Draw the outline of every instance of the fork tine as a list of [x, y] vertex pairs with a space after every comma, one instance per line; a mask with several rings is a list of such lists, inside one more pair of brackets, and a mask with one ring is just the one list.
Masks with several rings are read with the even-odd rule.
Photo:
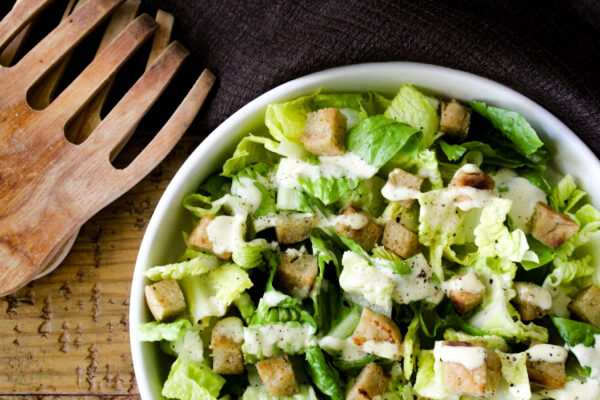
[[149, 15], [144, 14], [133, 21], [64, 91], [47, 109], [48, 114], [59, 120], [66, 120], [73, 117], [102, 87], [106, 82], [113, 78], [118, 70], [156, 29], [156, 23]]
[[39, 78], [42, 74], [50, 69], [59, 62], [62, 57], [71, 50], [90, 32], [117, 7], [121, 4], [123, 0], [90, 0], [66, 19], [17, 63], [13, 69], [15, 74], [23, 84], [29, 85]]
[[96, 152], [109, 153], [111, 159], [120, 151], [135, 129], [140, 121], [152, 106], [167, 86], [189, 53], [180, 43], [174, 41], [132, 87], [104, 119], [83, 145]]
[[115, 174], [119, 175], [117, 180], [121, 186], [123, 190], [127, 190], [149, 173], [162, 161], [177, 143], [194, 120], [215, 81], [215, 77], [210, 71], [205, 69], [185, 98], [165, 125], [153, 139], [132, 162], [129, 166], [121, 170], [115, 170]]
[[16, 37], [23, 27], [29, 22], [40, 12], [55, 0], [18, 0], [15, 4], [11, 11], [0, 21], [0, 50], [4, 49], [14, 37]]
[[174, 24], [174, 16], [162, 10], [157, 10], [156, 20], [159, 25], [158, 29], [154, 36], [150, 54], [147, 62], [146, 69], [150, 68], [156, 59], [168, 45], [170, 41], [172, 29]]

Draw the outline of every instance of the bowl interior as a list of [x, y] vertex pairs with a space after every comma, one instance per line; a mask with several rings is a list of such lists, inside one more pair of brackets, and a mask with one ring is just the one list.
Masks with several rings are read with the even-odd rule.
[[[181, 205], [181, 200], [185, 195], [194, 191], [203, 180], [220, 169], [224, 161], [232, 154], [239, 139], [249, 132], [257, 133], [264, 130], [263, 123], [265, 111], [268, 104], [293, 98], [324, 87], [337, 91], [348, 91], [359, 92], [373, 90], [394, 94], [403, 83], [411, 83], [431, 93], [462, 100], [479, 100], [500, 107], [517, 111], [529, 121], [547, 144], [551, 152], [554, 166], [559, 172], [572, 174], [583, 188], [588, 192], [593, 204], [598, 208], [600, 197], [600, 187], [594, 184], [595, 178], [600, 176], [600, 164], [595, 156], [571, 130], [540, 106], [516, 92], [500, 84], [468, 73], [441, 67], [415, 63], [394, 62], [390, 63], [365, 64], [331, 69], [291, 81], [270, 91], [251, 102], [234, 114], [214, 131], [188, 158], [167, 188], [158, 205], [147, 228], [139, 253], [133, 277], [130, 307], [130, 328], [132, 355], [140, 393], [144, 399], [159, 399], [163, 381], [167, 376], [170, 365], [154, 343], [139, 343], [134, 336], [139, 323], [149, 321], [151, 317], [144, 303], [143, 288], [147, 282], [142, 274], [148, 267], [173, 262], [184, 248], [181, 232], [191, 230], [191, 219]], [[599, 246], [594, 246], [595, 258], [600, 259]]]

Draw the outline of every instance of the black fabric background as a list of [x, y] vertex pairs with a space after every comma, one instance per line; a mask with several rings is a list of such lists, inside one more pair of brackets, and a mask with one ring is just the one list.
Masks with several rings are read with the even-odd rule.
[[[291, 79], [330, 67], [364, 62], [404, 60], [436, 64], [467, 71], [493, 79], [519, 91], [548, 109], [575, 131], [599, 155], [600, 149], [600, 0], [501, 1], [489, 0], [453, 1], [449, 0], [385, 1], [327, 0], [323, 1], [143, 0], [142, 11], [153, 13], [160, 7], [176, 16], [174, 37], [192, 51], [183, 72], [155, 109], [142, 123], [138, 135], [151, 137], [205, 65], [218, 76], [218, 82], [188, 135], [205, 135], [235, 111], [260, 94]], [[75, 60], [83, 66], [91, 56], [98, 36], [83, 43]], [[124, 92], [138, 75], [123, 73], [116, 91]], [[59, 13], [62, 1], [58, 0], [43, 20], [48, 26]], [[0, 15], [4, 15], [12, 5], [13, 1], [5, 0], [0, 3]], [[78, 73], [75, 67], [66, 76]]]

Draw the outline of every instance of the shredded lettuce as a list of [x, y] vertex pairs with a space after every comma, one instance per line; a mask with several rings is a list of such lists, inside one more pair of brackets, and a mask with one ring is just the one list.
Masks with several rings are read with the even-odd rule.
[[195, 276], [204, 274], [218, 267], [221, 263], [216, 256], [203, 253], [198, 253], [195, 257], [187, 261], [160, 266], [153, 267], [145, 271], [144, 274], [153, 281], [157, 281], [169, 279], [175, 279], [179, 280], [188, 276]]
[[248, 275], [248, 273], [235, 264], [225, 264], [212, 271], [205, 275], [199, 276], [192, 276], [182, 279], [180, 282], [189, 310], [195, 321], [200, 322], [204, 317], [215, 316], [224, 316], [228, 306], [244, 291], [253, 285]]
[[151, 342], [164, 340], [171, 341], [177, 340], [184, 335], [187, 330], [191, 328], [191, 323], [186, 319], [181, 318], [173, 322], [167, 323], [160, 323], [155, 321], [144, 323], [138, 326], [137, 335], [137, 339], [140, 341], [149, 341]]
[[525, 119], [525, 118], [516, 112], [486, 105], [485, 103], [474, 101], [468, 103], [476, 112], [490, 121], [496, 129], [502, 132], [509, 140], [513, 142], [516, 147], [526, 155], [530, 155], [534, 153], [543, 146], [543, 142], [540, 140], [535, 131]]
[[357, 155], [363, 160], [376, 168], [380, 168], [399, 152], [404, 150], [405, 146], [410, 151], [415, 147], [415, 143], [420, 142], [421, 136], [418, 130], [408, 125], [380, 115], [376, 115], [368, 118], [362, 121], [349, 131], [346, 140], [347, 150]]
[[411, 85], [406, 84], [401, 87], [398, 93], [393, 99], [390, 105], [384, 113], [384, 116], [402, 122], [406, 123], [423, 133], [423, 140], [421, 144], [421, 148], [427, 148], [433, 143], [439, 130], [439, 119], [438, 112], [439, 102], [435, 99], [424, 94]]
[[225, 383], [225, 379], [215, 373], [207, 366], [201, 362], [187, 361], [179, 358], [173, 363], [168, 377], [164, 384], [162, 391], [162, 395], [168, 398], [184, 400], [216, 400], [222, 387]]
[[578, 188], [571, 175], [568, 174], [564, 177], [563, 177], [553, 189], [550, 197], [551, 203], [559, 212], [569, 212], [582, 198], [586, 196], [586, 192]]

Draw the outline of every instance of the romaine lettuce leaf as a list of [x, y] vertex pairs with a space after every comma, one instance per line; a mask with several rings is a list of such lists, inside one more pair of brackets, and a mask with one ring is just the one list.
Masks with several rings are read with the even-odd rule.
[[337, 177], [327, 177], [321, 176], [315, 179], [299, 175], [297, 180], [303, 190], [318, 199], [326, 205], [332, 204], [340, 199], [347, 192], [356, 188], [360, 182], [360, 178]]
[[213, 175], [209, 178], [202, 184], [200, 186], [198, 191], [203, 194], [206, 194], [212, 198], [217, 199], [222, 197], [226, 194], [230, 193], [231, 189], [231, 180], [223, 176], [216, 174], [218, 175]]
[[443, 382], [443, 377], [442, 364], [436, 361], [432, 350], [422, 350], [418, 358], [418, 365], [416, 379], [414, 387], [415, 392], [420, 396], [424, 398], [438, 400], [458, 400], [461, 395], [449, 393], [446, 389]]
[[268, 394], [264, 386], [257, 386], [249, 385], [246, 389], [242, 397], [242, 400], [319, 400], [312, 386], [310, 385], [300, 385], [300, 393], [294, 395], [289, 397], [273, 397]]
[[427, 148], [434, 142], [436, 134], [439, 131], [438, 100], [425, 95], [410, 84], [406, 84], [401, 87], [398, 93], [393, 99], [390, 105], [384, 113], [385, 117], [394, 119], [398, 121], [406, 123], [423, 133], [423, 140], [421, 144], [421, 148]]
[[439, 143], [441, 149], [448, 159], [449, 161], [454, 162], [458, 161], [467, 151], [467, 148], [458, 144], [450, 144], [445, 141], [441, 140]]
[[550, 198], [551, 203], [559, 212], [569, 212], [582, 198], [586, 196], [586, 192], [577, 188], [577, 186], [571, 175], [568, 174], [564, 177], [563, 177], [553, 189]]
[[535, 131], [525, 119], [525, 118], [516, 112], [486, 105], [485, 103], [472, 101], [468, 104], [479, 114], [490, 121], [494, 127], [500, 131], [510, 140], [515, 144], [520, 151], [527, 155], [531, 155], [544, 145]]
[[224, 315], [229, 305], [244, 291], [253, 285], [246, 271], [234, 264], [225, 264], [212, 271], [205, 275], [199, 276], [192, 276], [182, 279], [180, 282], [189, 310], [195, 321], [200, 322], [204, 317], [215, 316], [219, 317]]
[[230, 194], [240, 197], [249, 204], [251, 204], [254, 210], [252, 214], [254, 218], [267, 215], [276, 212], [276, 194], [275, 189], [269, 180], [268, 175], [271, 171], [271, 167], [263, 163], [258, 163], [249, 166], [240, 171], [234, 176]]
[[222, 263], [219, 259], [213, 255], [202, 253], [198, 253], [198, 255], [187, 261], [160, 266], [153, 267], [145, 271], [144, 273], [150, 280], [155, 281], [170, 279], [175, 279], [179, 280], [188, 276], [195, 276], [204, 274], [218, 267]]
[[185, 361], [193, 361], [200, 362], [204, 361], [204, 348], [202, 339], [200, 336], [200, 332], [204, 326], [195, 325], [190, 329], [189, 329], [180, 337], [176, 341], [167, 342], [165, 341], [161, 342], [161, 349], [165, 346], [169, 346], [169, 353], [178, 357]]
[[495, 198], [483, 210], [480, 219], [480, 224], [474, 229], [475, 237], [475, 243], [478, 247], [478, 253], [480, 257], [493, 257], [497, 256], [503, 258], [516, 262], [522, 261], [529, 247], [525, 234], [522, 230], [516, 229], [510, 233], [504, 223], [507, 215], [511, 207], [512, 201], [507, 199]]
[[249, 324], [256, 310], [256, 307], [253, 301], [248, 292], [242, 292], [238, 298], [234, 300], [234, 304], [238, 309], [245, 323]]
[[496, 397], [500, 399], [528, 400], [532, 397], [527, 368], [527, 352], [507, 354], [497, 351], [500, 357], [502, 374], [503, 380], [500, 381], [496, 392]]
[[573, 347], [579, 344], [582, 344], [587, 347], [593, 347], [595, 344], [595, 335], [600, 335], [600, 329], [586, 323], [572, 320], [567, 318], [556, 317], [552, 317], [552, 321], [562, 339], [570, 346]]
[[447, 328], [444, 332], [443, 336], [444, 340], [451, 341], [462, 341], [478, 343], [482, 344], [491, 349], [498, 350], [504, 352], [508, 352], [510, 349], [506, 341], [502, 337], [494, 335], [484, 335], [482, 336], [470, 335], [464, 332], [455, 330], [451, 328]]
[[250, 269], [255, 268], [263, 264], [264, 262], [263, 254], [270, 248], [269, 244], [263, 239], [256, 239], [250, 242], [246, 242], [236, 248], [236, 249], [232, 254], [232, 260], [238, 265], [245, 269]]
[[405, 147], [414, 148], [414, 143], [419, 141], [421, 135], [418, 130], [408, 125], [380, 115], [376, 115], [363, 120], [350, 130], [347, 135], [346, 142], [347, 150], [357, 155], [363, 160], [376, 168], [380, 168]]
[[352, 190], [347, 192], [336, 201], [335, 206], [341, 209], [342, 208], [349, 203], [351, 203], [373, 216], [379, 216], [384, 210], [386, 206], [385, 200], [381, 194], [381, 190], [385, 184], [384, 180], [377, 176], [375, 176], [369, 179], [362, 180], [357, 187]]
[[338, 372], [327, 360], [321, 349], [315, 346], [311, 346], [306, 352], [305, 356], [307, 365], [306, 369], [312, 381], [321, 392], [333, 400], [345, 400], [345, 395], [344, 384]]
[[201, 362], [187, 361], [178, 358], [172, 365], [169, 375], [162, 389], [162, 395], [168, 398], [184, 400], [216, 400], [222, 387], [225, 383], [225, 379], [215, 373], [207, 366]]
[[181, 318], [173, 322], [167, 323], [161, 323], [154, 321], [141, 324], [138, 326], [137, 335], [137, 339], [140, 341], [149, 341], [151, 342], [164, 340], [171, 341], [177, 340], [184, 335], [187, 330], [191, 328], [192, 324], [186, 319]]
[[420, 322], [418, 316], [414, 316], [407, 328], [407, 332], [404, 339], [403, 348], [403, 365], [404, 379], [409, 382], [415, 368], [415, 363], [420, 351], [420, 340], [419, 336], [420, 330]]
[[310, 347], [316, 345], [316, 340], [315, 335], [316, 331], [315, 327], [308, 324], [304, 324], [297, 321], [289, 321], [270, 324], [258, 325], [251, 325], [243, 328], [244, 334], [244, 342], [242, 349], [246, 363], [254, 363], [258, 360], [268, 358], [275, 357], [283, 353], [293, 355], [305, 353]]

